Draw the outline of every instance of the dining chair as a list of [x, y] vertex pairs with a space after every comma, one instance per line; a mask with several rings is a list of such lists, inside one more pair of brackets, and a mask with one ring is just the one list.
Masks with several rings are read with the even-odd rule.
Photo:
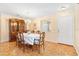
[[[41, 48], [43, 48], [44, 51], [45, 49], [44, 45], [45, 47], [44, 43], [45, 44], [44, 40], [45, 42], [44, 38], [45, 40], [45, 32], [41, 32], [43, 33], [40, 33], [40, 39], [35, 39], [34, 42], [34, 44], [38, 47], [36, 48], [40, 48], [38, 49], [39, 51], [38, 50], [39, 54], [41, 52]], [[37, 41], [37, 42], [36, 43], [36, 41]]]
[[20, 45], [23, 49], [23, 53], [25, 50], [25, 43], [24, 39], [23, 32], [18, 32], [17, 35], [16, 45], [19, 47]]
[[19, 47], [19, 45], [22, 45], [23, 51], [24, 53], [27, 45], [28, 48], [27, 49], [30, 47], [32, 48], [31, 50], [33, 51], [33, 47], [34, 46], [30, 44], [25, 41], [23, 33], [25, 32], [18, 32], [17, 37], [16, 45]]

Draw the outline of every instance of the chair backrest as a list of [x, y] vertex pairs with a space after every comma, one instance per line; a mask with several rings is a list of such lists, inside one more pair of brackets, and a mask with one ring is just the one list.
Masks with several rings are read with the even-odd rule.
[[32, 29], [31, 33], [35, 33], [34, 29], [33, 31]]
[[42, 32], [40, 35], [40, 41], [42, 41], [43, 42], [45, 38], [45, 32]]
[[39, 30], [35, 33], [40, 34], [41, 32]]
[[23, 42], [24, 42], [24, 39], [23, 32], [18, 32], [17, 35], [17, 40]]

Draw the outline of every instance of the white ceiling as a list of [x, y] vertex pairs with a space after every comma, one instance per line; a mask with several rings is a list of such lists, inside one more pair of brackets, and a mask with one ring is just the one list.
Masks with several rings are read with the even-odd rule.
[[31, 17], [35, 17], [48, 16], [55, 14], [58, 10], [59, 9], [61, 9], [61, 7], [69, 6], [67, 7], [70, 8], [70, 10], [73, 4], [69, 3], [71, 4], [65, 3], [61, 4], [63, 3], [59, 4], [61, 3], [0, 3], [0, 12], [4, 13], [8, 13], [14, 15], [20, 16], [29, 17], [30, 16]]

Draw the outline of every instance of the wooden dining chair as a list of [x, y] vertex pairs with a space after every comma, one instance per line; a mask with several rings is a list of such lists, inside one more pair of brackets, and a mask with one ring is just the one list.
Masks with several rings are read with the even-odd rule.
[[18, 32], [17, 35], [16, 45], [19, 47], [20, 45], [23, 49], [23, 53], [25, 50], [25, 44], [23, 32]]
[[[41, 52], [41, 48], [43, 48], [44, 51], [45, 49], [44, 45], [45, 47], [44, 42], [45, 44], [44, 40], [45, 42], [44, 38], [45, 40], [45, 32], [41, 32], [43, 33], [40, 33], [40, 39], [39, 39], [35, 39], [34, 43], [37, 47], [39, 51], [38, 50], [39, 54]], [[38, 40], [37, 44], [36, 42]]]
[[45, 50], [45, 44], [44, 46], [45, 42], [45, 32], [42, 32], [41, 35], [40, 39], [41, 39], [40, 43], [41, 42], [43, 46], [43, 50]]
[[28, 48], [27, 49], [30, 47], [31, 47], [32, 52], [33, 50], [33, 45], [30, 44], [25, 42], [23, 32], [18, 32], [17, 37], [16, 45], [19, 47], [19, 45], [22, 45], [23, 51], [24, 53], [27, 45]]

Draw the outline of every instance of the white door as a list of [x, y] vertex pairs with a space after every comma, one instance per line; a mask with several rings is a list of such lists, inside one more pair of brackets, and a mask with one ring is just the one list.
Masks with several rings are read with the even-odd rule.
[[57, 20], [58, 22], [58, 30], [59, 34], [58, 37], [59, 35], [58, 39], [59, 43], [62, 43], [72, 45], [73, 43], [73, 30], [74, 32], [73, 27], [73, 23], [74, 25], [72, 16], [59, 16]]

